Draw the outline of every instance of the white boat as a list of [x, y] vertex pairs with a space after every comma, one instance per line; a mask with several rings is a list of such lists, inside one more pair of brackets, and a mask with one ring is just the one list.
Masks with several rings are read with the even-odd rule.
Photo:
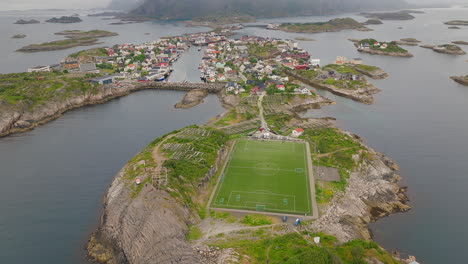
[[157, 78], [154, 80], [161, 82], [159, 81], [164, 81], [165, 80], [165, 76], [163, 75], [159, 75], [155, 77]]

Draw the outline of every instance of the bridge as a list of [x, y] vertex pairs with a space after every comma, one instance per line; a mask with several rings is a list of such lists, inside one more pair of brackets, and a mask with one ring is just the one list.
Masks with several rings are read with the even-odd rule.
[[168, 90], [172, 90], [189, 91], [197, 89], [207, 90], [210, 93], [217, 93], [221, 91], [225, 87], [226, 83], [188, 83], [168, 82], [143, 82], [136, 84], [136, 89], [153, 89]]

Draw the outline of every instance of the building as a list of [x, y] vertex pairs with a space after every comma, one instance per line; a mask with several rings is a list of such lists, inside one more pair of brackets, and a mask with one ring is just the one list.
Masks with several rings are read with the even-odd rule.
[[63, 67], [67, 70], [71, 70], [79, 68], [79, 62], [77, 61], [67, 61], [63, 63]]
[[347, 58], [343, 56], [337, 56], [335, 62], [335, 64], [345, 64], [347, 62]]
[[312, 66], [320, 66], [321, 61], [319, 60], [321, 59], [311, 59], [310, 61]]
[[292, 136], [294, 137], [298, 137], [302, 135], [304, 131], [302, 128], [298, 128], [292, 131]]
[[99, 73], [100, 71], [96, 68], [96, 64], [91, 62], [92, 63], [85, 63], [79, 64], [79, 66], [80, 72], [91, 73]]
[[95, 83], [103, 85], [109, 84], [114, 82], [115, 80], [115, 76], [113, 75], [109, 75], [111, 76], [106, 76], [95, 78], [90, 80], [91, 83]]
[[35, 66], [37, 67], [30, 68], [28, 69], [28, 73], [37, 72], [50, 72], [51, 70], [50, 66]]

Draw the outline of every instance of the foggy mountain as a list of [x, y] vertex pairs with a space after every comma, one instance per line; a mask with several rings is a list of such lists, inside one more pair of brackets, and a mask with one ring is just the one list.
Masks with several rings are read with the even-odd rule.
[[[145, 2], [140, 6], [131, 12], [135, 14], [146, 15], [160, 18], [183, 19], [189, 19], [202, 16], [213, 15], [221, 15], [238, 14], [249, 15], [257, 17], [270, 17], [312, 15], [321, 15], [345, 12], [350, 12], [404, 8], [408, 4], [403, 0], [382, 0], [378, 1], [374, 0], [142, 0]], [[114, 0], [114, 2], [121, 2], [125, 0]]]
[[108, 7], [109, 9], [116, 10], [126, 10], [124, 11], [132, 10], [143, 4], [144, 0], [112, 0], [112, 1]]

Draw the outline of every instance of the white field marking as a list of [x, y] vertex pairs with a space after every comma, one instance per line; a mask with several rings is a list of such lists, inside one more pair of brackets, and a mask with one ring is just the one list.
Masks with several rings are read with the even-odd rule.
[[234, 168], [247, 169], [251, 169], [268, 170], [281, 171], [296, 172], [295, 170], [279, 169], [269, 168], [253, 167], [248, 167], [234, 166], [230, 166], [230, 168]]
[[[306, 167], [306, 175], [305, 173], [306, 178], [306, 182], [307, 186], [306, 185], [307, 193], [307, 199], [308, 209], [310, 213], [313, 213], [310, 207], [310, 201], [312, 198], [310, 192], [310, 183], [309, 174], [309, 170], [312, 170], [312, 168], [308, 168], [308, 165], [307, 158], [311, 158], [312, 157], [307, 157], [307, 153], [305, 143], [303, 148], [304, 154], [304, 164]], [[315, 200], [315, 197], [314, 198]]]
[[[244, 203], [244, 206], [250, 208], [257, 208], [257, 205], [261, 205], [265, 206], [265, 209], [268, 208], [267, 205], [272, 207], [272, 209], [276, 209], [278, 206], [277, 204], [273, 203], [256, 202], [255, 201], [253, 202], [249, 201]], [[248, 204], [253, 204], [256, 206], [248, 206]]]
[[[254, 192], [236, 191], [232, 191], [229, 196], [228, 203], [227, 202], [226, 206], [235, 206], [230, 204], [230, 200], [233, 193], [241, 193], [250, 194], [267, 195], [274, 196], [287, 197], [294, 198], [290, 200], [294, 200], [294, 212], [296, 212], [295, 206], [296, 196], [294, 195], [289, 195], [279, 194], [268, 192], [269, 193], [259, 192]], [[244, 204], [246, 207], [251, 208], [253, 208], [246, 205], [250, 203], [265, 204], [269, 204], [274, 205], [277, 207], [278, 207], [278, 203], [267, 203], [255, 201], [245, 201]]]
[[[309, 214], [309, 212], [297, 211], [286, 210], [280, 209], [270, 209], [265, 212], [276, 212], [280, 213], [297, 214]], [[242, 209], [246, 209], [250, 211], [257, 211], [252, 209], [255, 209], [255, 207], [253, 207], [239, 206], [231, 205], [224, 205], [221, 207], [227, 208], [231, 208], [235, 209], [236, 208]]]

